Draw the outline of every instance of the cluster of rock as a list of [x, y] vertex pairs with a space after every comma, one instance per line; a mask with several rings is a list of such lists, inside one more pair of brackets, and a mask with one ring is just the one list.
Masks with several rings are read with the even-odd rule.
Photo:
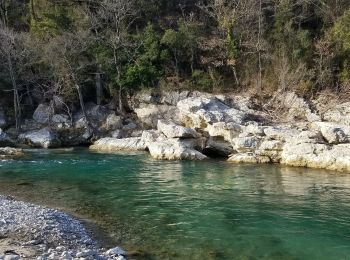
[[116, 259], [121, 260], [126, 259], [127, 253], [122, 249], [117, 247], [107, 250], [99, 249], [96, 243], [91, 237], [89, 233], [82, 225], [79, 221], [62, 212], [14, 200], [8, 197], [0, 196], [0, 260], [7, 260], [30, 259], [45, 260], [54, 259], [61, 260], [86, 259], [84, 260], [94, 259], [109, 260]]
[[254, 103], [248, 98], [236, 96], [213, 95], [200, 93], [181, 92], [155, 96], [145, 94], [138, 96], [134, 109], [142, 125], [151, 130], [144, 130], [141, 137], [122, 139], [104, 138], [95, 142], [91, 149], [103, 151], [134, 150], [148, 150], [153, 158], [169, 160], [202, 160], [212, 155], [218, 155], [228, 157], [228, 161], [234, 163], [280, 163], [285, 165], [318, 168], [342, 171], [350, 171], [350, 114], [349, 105], [342, 104], [322, 114], [317, 113], [317, 109], [310, 105], [303, 99], [298, 97], [293, 93], [289, 93], [279, 96], [279, 102], [284, 99], [283, 108], [290, 123], [277, 123], [270, 119], [271, 117], [260, 109], [254, 109]]
[[[91, 150], [107, 152], [124, 151], [148, 151], [153, 158], [167, 160], [202, 160], [212, 156], [226, 156], [231, 163], [278, 163], [294, 166], [321, 168], [343, 171], [350, 171], [350, 102], [336, 105], [328, 109], [324, 109], [324, 102], [308, 102], [291, 92], [278, 93], [264, 105], [257, 106], [252, 98], [233, 95], [215, 95], [204, 93], [183, 91], [185, 92], [143, 93], [136, 95], [131, 103], [134, 114], [121, 116], [108, 106], [98, 106], [91, 103], [86, 104], [87, 121], [82, 112], [78, 111], [70, 116], [52, 113], [52, 107], [41, 103], [35, 111], [32, 120], [27, 120], [20, 135], [9, 138], [10, 134], [0, 131], [0, 147], [12, 146], [16, 143], [25, 144], [33, 147], [52, 148], [64, 146], [90, 145]], [[285, 121], [275, 120], [265, 108], [270, 106], [274, 112], [283, 114]]]

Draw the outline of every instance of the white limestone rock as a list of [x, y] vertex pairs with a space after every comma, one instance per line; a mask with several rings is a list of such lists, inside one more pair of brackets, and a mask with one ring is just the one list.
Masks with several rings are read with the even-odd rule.
[[270, 163], [271, 161], [269, 157], [260, 155], [257, 155], [253, 153], [240, 153], [238, 154], [234, 154], [229, 157], [228, 162], [239, 164], [240, 163], [263, 164], [266, 163]]
[[181, 143], [176, 144], [176, 143], [170, 141], [166, 141], [164, 142], [155, 142], [149, 145], [148, 148], [151, 155], [154, 159], [165, 160], [203, 160], [208, 158], [200, 152], [181, 144]]
[[348, 143], [350, 142], [350, 126], [348, 126], [327, 122], [316, 122], [315, 124], [314, 122], [314, 127], [320, 131], [329, 144], [333, 144]]
[[199, 134], [193, 129], [184, 127], [173, 123], [169, 121], [158, 120], [158, 131], [162, 132], [166, 137], [171, 138], [198, 138], [199, 136]]
[[92, 145], [90, 147], [91, 150], [99, 151], [104, 152], [128, 151], [142, 151], [146, 150], [146, 145], [144, 141], [142, 141], [142, 138], [138, 137], [134, 137], [130, 138], [119, 139], [115, 138], [103, 138], [98, 140]]
[[44, 128], [40, 130], [36, 130], [28, 132], [21, 134], [18, 138], [21, 142], [34, 147], [39, 147], [47, 149], [49, 148], [53, 148], [60, 147], [61, 143], [61, 142], [56, 132], [52, 130], [49, 128]]

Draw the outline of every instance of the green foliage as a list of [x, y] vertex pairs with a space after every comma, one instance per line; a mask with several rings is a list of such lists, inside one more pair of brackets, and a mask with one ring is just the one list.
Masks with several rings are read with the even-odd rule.
[[210, 91], [212, 90], [213, 82], [209, 74], [203, 71], [199, 70], [194, 70], [192, 74], [192, 82], [195, 88], [198, 88], [202, 90], [203, 91]]
[[282, 1], [278, 6], [277, 11], [275, 15], [275, 19], [272, 34], [272, 40], [274, 44], [279, 55], [286, 55], [289, 59], [293, 66], [298, 65], [299, 60], [310, 61], [312, 54], [312, 43], [309, 31], [306, 29], [300, 28], [295, 22], [293, 10], [293, 5], [288, 1]]
[[350, 10], [349, 10], [344, 13], [344, 14], [335, 24], [333, 30], [335, 40], [340, 46], [342, 51], [347, 52], [345, 51], [350, 51]]
[[[78, 13], [76, 9], [72, 8], [68, 5], [62, 4], [52, 3], [49, 1], [38, 0], [40, 1], [35, 1], [35, 8], [32, 12], [30, 23], [30, 30], [33, 35], [39, 38], [45, 39], [56, 36], [63, 33], [63, 32], [72, 30], [74, 24], [76, 20], [80, 18]], [[27, 4], [30, 5], [30, 3]]]
[[148, 24], [145, 29], [143, 33], [135, 37], [135, 44], [140, 44], [135, 55], [135, 61], [132, 63], [128, 62], [124, 67], [125, 71], [125, 76], [121, 83], [126, 86], [130, 88], [147, 87], [154, 86], [155, 84], [163, 74], [163, 71], [161, 67], [162, 58], [164, 57], [160, 42], [160, 35], [157, 33], [152, 24]]

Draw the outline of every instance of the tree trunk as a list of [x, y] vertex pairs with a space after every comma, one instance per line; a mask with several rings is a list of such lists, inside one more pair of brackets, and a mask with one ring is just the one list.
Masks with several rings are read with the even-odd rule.
[[95, 79], [96, 81], [96, 99], [97, 105], [101, 105], [102, 97], [102, 86], [101, 77], [101, 73], [96, 73]]
[[15, 119], [16, 131], [18, 132], [20, 129], [20, 125], [21, 125], [20, 121], [21, 117], [20, 103], [17, 85], [13, 67], [12, 60], [10, 54], [8, 54], [7, 59], [8, 59], [8, 63], [10, 75], [11, 80], [13, 89], [13, 99], [14, 107]]
[[89, 124], [85, 108], [83, 97], [80, 86], [77, 84], [75, 84], [76, 89], [77, 89], [80, 105], [80, 106], [82, 110], [83, 115], [86, 121], [88, 127]]
[[261, 43], [262, 25], [262, 2], [263, 1], [259, 0], [259, 10], [258, 27], [259, 25], [258, 32], [258, 41], [257, 45], [258, 51], [258, 64], [259, 68], [258, 77], [258, 90], [261, 91], [262, 89], [262, 70], [261, 53]]

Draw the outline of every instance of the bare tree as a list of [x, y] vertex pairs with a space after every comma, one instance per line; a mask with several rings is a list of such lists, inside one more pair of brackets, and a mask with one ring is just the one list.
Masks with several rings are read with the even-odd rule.
[[13, 95], [13, 100], [15, 119], [16, 126], [16, 130], [19, 131], [21, 123], [20, 124], [21, 116], [21, 108], [20, 101], [16, 67], [20, 65], [19, 64], [21, 59], [21, 49], [18, 44], [20, 36], [16, 33], [8, 28], [4, 23], [0, 22], [0, 53], [1, 57], [4, 61], [3, 64], [8, 72], [9, 74], [12, 87]]
[[103, 30], [103, 35], [99, 34], [99, 39], [105, 42], [108, 46], [113, 54], [112, 58], [110, 61], [113, 66], [116, 77], [115, 81], [118, 86], [118, 97], [119, 111], [123, 114], [123, 85], [121, 84], [122, 62], [121, 56], [123, 56], [129, 52], [130, 46], [128, 39], [128, 31], [131, 25], [133, 24], [137, 10], [135, 7], [135, 0], [102, 0], [98, 6], [96, 11], [91, 20], [94, 21], [93, 27], [95, 32]]
[[72, 89], [75, 89], [78, 96], [79, 103], [84, 117], [88, 125], [88, 118], [87, 118], [82, 90], [82, 84], [88, 75], [83, 72], [90, 63], [86, 56], [86, 52], [88, 47], [89, 33], [86, 31], [77, 31], [73, 33], [65, 33], [54, 38], [48, 43], [45, 49], [44, 60], [49, 63], [55, 72], [57, 79], [62, 84], [57, 84], [65, 87], [60, 92], [66, 95], [71, 95]]

